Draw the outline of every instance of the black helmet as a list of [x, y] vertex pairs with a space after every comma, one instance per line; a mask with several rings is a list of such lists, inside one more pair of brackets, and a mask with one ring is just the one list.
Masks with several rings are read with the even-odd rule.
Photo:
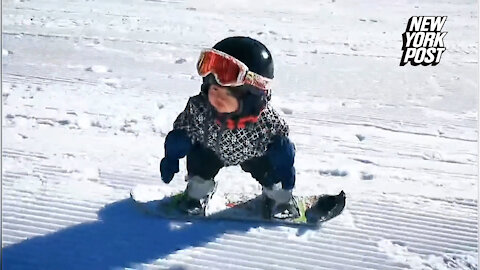
[[[234, 37], [229, 37], [222, 40], [213, 46], [213, 48], [232, 56], [244, 63], [248, 68], [251, 71], [270, 79], [274, 79], [274, 68], [272, 56], [270, 52], [265, 45], [258, 41], [249, 37], [236, 36]], [[211, 83], [216, 83], [214, 76], [211, 74], [203, 78], [202, 90], [205, 91]], [[256, 87], [250, 86], [239, 86], [238, 88], [247, 88], [251, 90]]]
[[[270, 52], [265, 45], [258, 41], [249, 37], [236, 36], [224, 39], [213, 46], [213, 48], [234, 57], [242, 62], [247, 66], [249, 70], [262, 76], [270, 79], [274, 79], [274, 68], [272, 56]], [[245, 84], [245, 85], [234, 87], [229, 87], [232, 94], [240, 101], [240, 108], [238, 112], [233, 113], [232, 117], [237, 120], [242, 117], [251, 116], [258, 116], [265, 107], [270, 98], [270, 90], [268, 93], [254, 86]], [[219, 84], [212, 73], [203, 78], [203, 83], [200, 90], [207, 95], [211, 84]]]
[[251, 71], [268, 78], [273, 79], [274, 75], [274, 69], [272, 57], [270, 52], [265, 45], [258, 41], [249, 37], [235, 36], [237, 37], [229, 37], [217, 43], [213, 48], [228, 54], [243, 62]]

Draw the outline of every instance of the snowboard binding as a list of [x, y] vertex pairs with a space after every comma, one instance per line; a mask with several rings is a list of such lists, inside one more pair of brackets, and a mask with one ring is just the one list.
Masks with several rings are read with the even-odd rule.
[[285, 203], [277, 204], [271, 199], [265, 196], [264, 201], [264, 209], [263, 216], [267, 219], [289, 219], [293, 220], [300, 217], [300, 211], [297, 202], [293, 196], [289, 201]]
[[185, 181], [188, 181], [187, 187], [184, 193], [178, 198], [177, 205], [180, 210], [189, 215], [198, 216], [196, 215], [204, 216], [208, 202], [213, 195], [216, 189], [217, 183], [212, 179], [204, 179], [197, 176], [187, 177]]

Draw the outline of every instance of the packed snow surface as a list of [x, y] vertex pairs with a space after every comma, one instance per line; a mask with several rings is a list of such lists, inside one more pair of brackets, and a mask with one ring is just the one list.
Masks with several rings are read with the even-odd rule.
[[[433, 1], [269, 0], [265, 1], [87, 0], [53, 1], [4, 0], [3, 6], [2, 154], [2, 240], [4, 269], [389, 269], [478, 269], [477, 220], [478, 5], [476, 1]], [[194, 68], [200, 51], [231, 35], [247, 35], [262, 41], [272, 52], [275, 64], [275, 82], [272, 103], [288, 122], [296, 149], [297, 186], [294, 192], [299, 195], [347, 192], [347, 206], [343, 214], [314, 231], [246, 222], [180, 222], [145, 216], [137, 210], [129, 199], [129, 190], [137, 185], [153, 186], [165, 196], [185, 189], [185, 162], [181, 160], [181, 170], [169, 185], [161, 183], [158, 167], [163, 154], [163, 142], [176, 117], [184, 108], [188, 98], [200, 92], [201, 79]], [[449, 16], [444, 26], [446, 50], [438, 66], [400, 66], [402, 38], [409, 17], [419, 15]], [[218, 177], [218, 193], [259, 194], [262, 188], [237, 166], [222, 169]]]

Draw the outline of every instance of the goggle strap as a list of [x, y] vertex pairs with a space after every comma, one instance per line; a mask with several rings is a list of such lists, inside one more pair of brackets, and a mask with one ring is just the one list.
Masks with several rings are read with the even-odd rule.
[[250, 71], [248, 71], [246, 75], [244, 80], [246, 84], [249, 84], [261, 89], [268, 93], [272, 88], [272, 80]]

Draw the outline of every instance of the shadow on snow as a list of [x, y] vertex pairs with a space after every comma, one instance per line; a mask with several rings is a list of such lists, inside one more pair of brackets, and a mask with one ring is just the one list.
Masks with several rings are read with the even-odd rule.
[[[121, 267], [135, 267], [135, 263], [146, 263], [169, 255], [187, 247], [204, 245], [227, 232], [245, 232], [254, 227], [260, 226], [257, 222], [245, 222], [196, 220], [192, 222], [184, 222], [174, 221], [142, 214], [135, 206], [132, 200], [126, 199], [104, 206], [98, 213], [98, 221], [76, 225], [47, 235], [35, 237], [3, 248], [2, 263], [4, 269], [106, 269]], [[263, 227], [274, 226], [262, 224]], [[171, 226], [176, 224], [180, 226]]]

